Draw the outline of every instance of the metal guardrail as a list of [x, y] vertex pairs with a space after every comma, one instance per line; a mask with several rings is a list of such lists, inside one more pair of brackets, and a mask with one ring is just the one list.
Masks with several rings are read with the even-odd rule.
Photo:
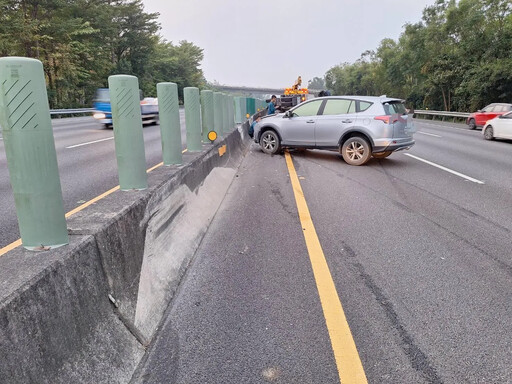
[[[420, 116], [429, 116], [433, 119], [436, 117], [440, 117], [444, 121], [445, 118], [460, 119], [466, 119], [471, 113], [461, 112], [438, 111], [430, 110], [415, 110], [414, 113], [415, 117]], [[96, 110], [93, 108], [78, 108], [76, 109], [58, 109], [50, 110], [50, 114], [53, 116], [57, 115], [76, 114], [85, 114], [92, 113]]]
[[94, 108], [78, 108], [74, 109], [58, 109], [50, 110], [50, 114], [52, 115], [56, 115], [75, 114], [85, 114], [94, 112]]
[[457, 119], [467, 119], [468, 116], [469, 118], [470, 113], [462, 112], [453, 112], [443, 111], [423, 110], [415, 110], [414, 113], [415, 117], [419, 115], [422, 116], [431, 116], [433, 120], [435, 117], [440, 117], [444, 122], [445, 118], [451, 118], [455, 121]]

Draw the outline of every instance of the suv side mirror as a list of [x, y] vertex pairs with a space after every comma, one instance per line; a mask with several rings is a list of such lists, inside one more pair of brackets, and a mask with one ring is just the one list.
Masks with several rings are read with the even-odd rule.
[[289, 118], [293, 115], [289, 112], [291, 111], [286, 111], [283, 117], [288, 118]]

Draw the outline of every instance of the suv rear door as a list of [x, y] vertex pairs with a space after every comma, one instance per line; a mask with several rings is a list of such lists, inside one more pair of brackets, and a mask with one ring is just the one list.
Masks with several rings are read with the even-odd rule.
[[389, 115], [389, 124], [393, 126], [393, 139], [412, 138], [415, 131], [413, 126], [412, 117], [408, 115], [405, 106], [402, 101], [398, 100], [390, 100], [382, 103], [385, 112], [388, 117]]
[[355, 126], [357, 117], [356, 110], [356, 101], [349, 99], [334, 98], [328, 99], [322, 109], [321, 114], [317, 117], [317, 121], [315, 129], [315, 139], [317, 147], [337, 147], [342, 136], [343, 132]]

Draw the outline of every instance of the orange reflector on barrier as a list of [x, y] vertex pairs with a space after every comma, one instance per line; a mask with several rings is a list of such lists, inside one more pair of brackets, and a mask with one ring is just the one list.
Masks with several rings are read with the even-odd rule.
[[208, 131], [208, 136], [207, 136], [209, 140], [213, 143], [217, 138], [217, 133], [214, 131], [210, 131], [209, 133]]

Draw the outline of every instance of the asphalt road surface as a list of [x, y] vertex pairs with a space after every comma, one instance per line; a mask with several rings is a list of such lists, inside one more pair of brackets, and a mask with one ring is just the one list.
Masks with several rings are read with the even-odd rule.
[[[79, 118], [67, 118], [52, 120], [64, 203], [65, 213], [118, 185], [117, 167], [112, 129], [106, 129], [90, 116]], [[19, 238], [19, 232], [14, 204], [14, 199], [9, 179], [3, 140], [0, 139], [0, 248], [6, 246]], [[151, 125], [143, 128], [147, 168], [152, 167], [162, 161], [160, 130], [159, 126]], [[180, 110], [182, 134], [182, 148], [186, 147], [186, 140], [184, 114], [184, 110]]]
[[[483, 141], [480, 131], [469, 131], [464, 125], [417, 121], [416, 145], [409, 151], [396, 153], [383, 160], [372, 159], [365, 167], [350, 167], [336, 153], [323, 151], [289, 151], [314, 227], [351, 332], [368, 383], [512, 383], [512, 236], [512, 174], [511, 169], [512, 141]], [[338, 383], [344, 373], [338, 370], [333, 351], [337, 350], [342, 359], [354, 357], [342, 347], [331, 345], [334, 336], [326, 323], [323, 306], [330, 298], [318, 293], [329, 278], [319, 280], [313, 268], [312, 250], [306, 247], [305, 214], [299, 217], [291, 181], [292, 174], [283, 155], [268, 156], [253, 144], [200, 247], [171, 307], [161, 331], [133, 382], [154, 383]]]

